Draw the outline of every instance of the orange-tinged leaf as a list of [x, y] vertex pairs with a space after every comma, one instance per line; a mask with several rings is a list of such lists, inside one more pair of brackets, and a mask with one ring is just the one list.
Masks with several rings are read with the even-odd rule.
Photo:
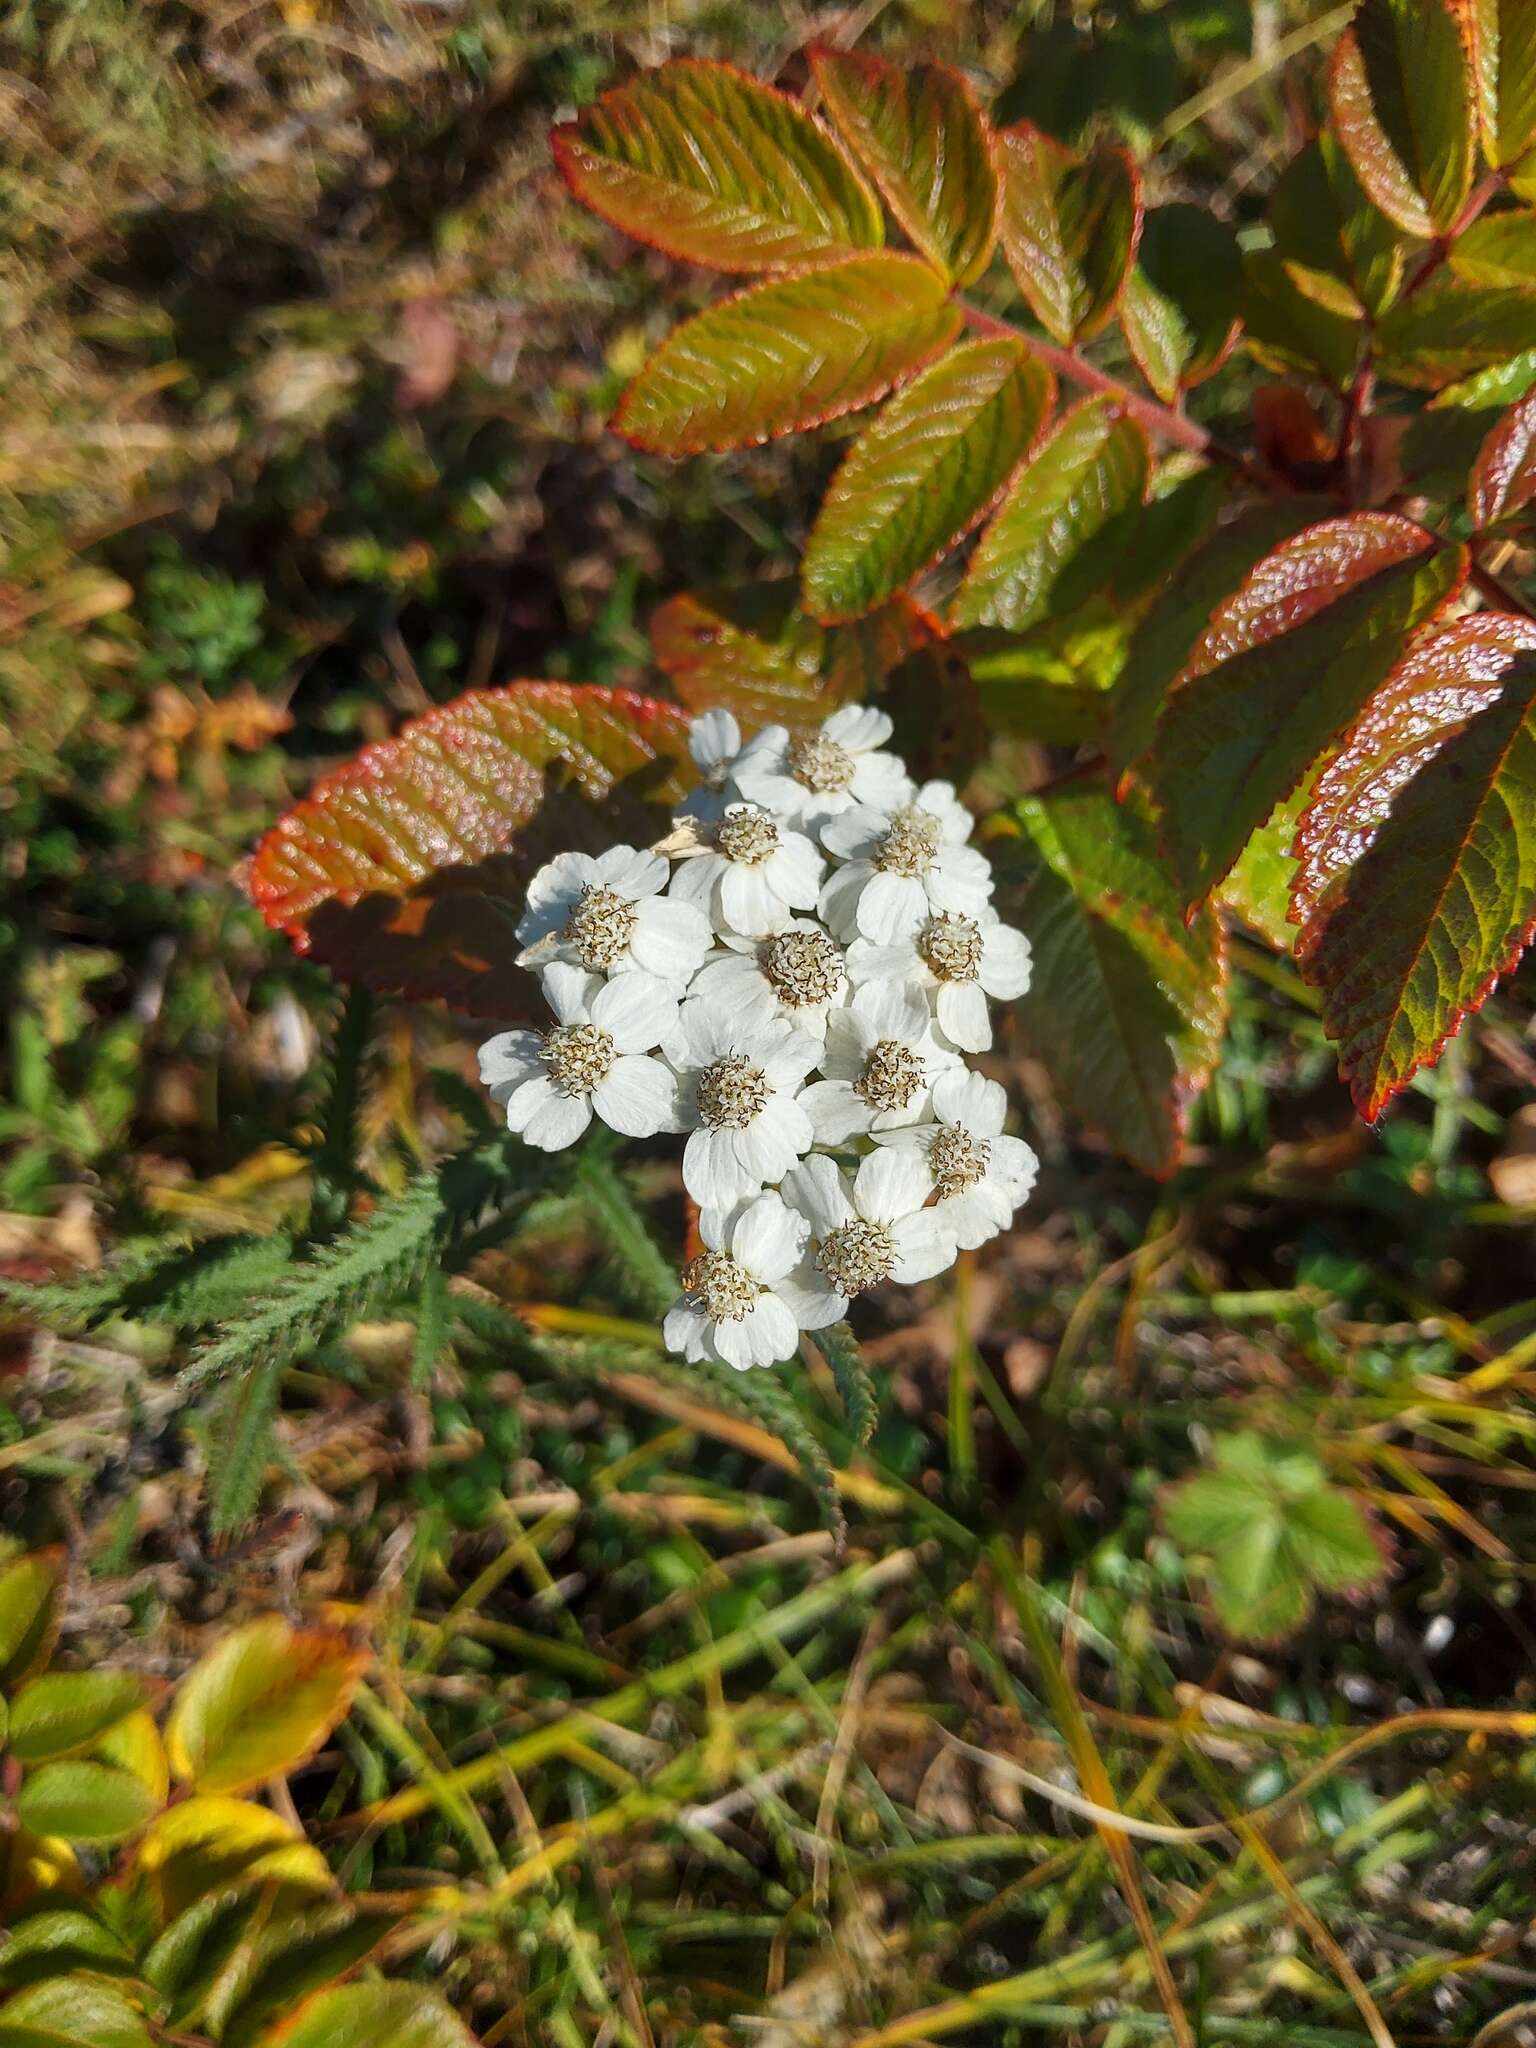
[[1000, 187], [991, 134], [968, 81], [941, 63], [900, 66], [868, 53], [838, 51], [823, 47], [811, 51], [812, 71], [829, 112], [915, 246], [960, 287], [969, 283], [986, 270], [996, 238]]
[[1323, 993], [1323, 1018], [1362, 1116], [1373, 1119], [1480, 1006], [1536, 932], [1536, 621], [1480, 612], [1418, 642], [1368, 703], [1337, 756], [1324, 768], [1298, 834], [1293, 914], [1303, 921], [1296, 955], [1304, 978]]
[[1167, 1175], [1178, 1163], [1190, 1100], [1207, 1078], [1219, 1049], [1226, 1014], [1224, 937], [1216, 917], [1206, 909], [1186, 928], [1142, 800], [1117, 804], [1103, 778], [1085, 778], [1021, 801], [1016, 812], [1037, 864], [1006, 914], [1029, 931], [1033, 955], [1032, 987], [1014, 1008], [1025, 1042], [1046, 1067], [1065, 1106], [1148, 1174]]
[[1218, 606], [1159, 717], [1142, 772], [1161, 813], [1161, 834], [1183, 902], [1197, 905], [1227, 873], [1250, 835], [1298, 784], [1311, 764], [1391, 672], [1409, 639], [1457, 595], [1466, 574], [1465, 550], [1443, 546], [1421, 526], [1392, 513], [1362, 512], [1320, 522], [1284, 542], [1258, 563], [1233, 595]]
[[1001, 232], [1005, 255], [1023, 296], [1047, 331], [1063, 345], [1091, 336], [1109, 321], [1134, 261], [1141, 230], [1140, 178], [1133, 161], [1123, 149], [1102, 144], [1084, 157], [1026, 123], [999, 132], [1004, 174]]
[[614, 418], [615, 429], [640, 448], [672, 456], [733, 449], [811, 427], [868, 405], [939, 352], [959, 331], [962, 317], [949, 301], [945, 280], [930, 264], [912, 255], [884, 253], [847, 259], [767, 282], [726, 298], [675, 328], [626, 389]]
[[1032, 443], [1055, 395], [1052, 374], [1019, 343], [1007, 340], [982, 340], [958, 345], [890, 399], [853, 444], [827, 491], [806, 547], [801, 581], [807, 610], [823, 622], [862, 616], [889, 598], [964, 536], [991, 509]]
[[557, 163], [577, 199], [636, 239], [695, 263], [738, 272], [781, 270], [883, 243], [883, 224], [875, 198], [829, 134], [798, 102], [727, 64], [678, 58], [609, 91], [572, 121], [554, 128], [551, 140]]
[[372, 1982], [326, 1988], [310, 1998], [263, 2036], [259, 2048], [475, 2048], [474, 2038], [439, 1995], [413, 1983]]
[[1389, 217], [1409, 233], [1427, 238], [1452, 229], [1469, 195], [1474, 167], [1475, 97], [1470, 43], [1461, 0], [1364, 0], [1336, 47], [1330, 71], [1329, 94], [1335, 129], [1369, 198]]
[[687, 715], [675, 704], [621, 690], [566, 683], [522, 682], [471, 693], [418, 719], [325, 777], [265, 835], [248, 866], [247, 891], [267, 922], [339, 973], [376, 989], [439, 996], [480, 1017], [527, 1015], [527, 981], [512, 964], [511, 926], [532, 869], [564, 846], [592, 841], [601, 826], [609, 843], [631, 832], [665, 829], [665, 806], [688, 786], [672, 770], [686, 755]]
[[1468, 479], [1468, 509], [1474, 525], [1481, 529], [1512, 520], [1529, 511], [1536, 499], [1536, 391], [1526, 396], [1497, 422], [1483, 443]]
[[1110, 579], [1124, 548], [1126, 518], [1144, 499], [1149, 470], [1148, 446], [1142, 429], [1106, 398], [1092, 398], [1068, 411], [1032, 451], [978, 542], [951, 607], [950, 622], [958, 627], [994, 626], [1017, 632], [1055, 611], [1066, 610]]
[[369, 1657], [345, 1636], [326, 1630], [295, 1630], [279, 1615], [258, 1618], [223, 1638], [182, 1681], [166, 1730], [166, 1748], [174, 1774], [203, 1794], [233, 1794], [293, 1771], [316, 1750], [346, 1712]]

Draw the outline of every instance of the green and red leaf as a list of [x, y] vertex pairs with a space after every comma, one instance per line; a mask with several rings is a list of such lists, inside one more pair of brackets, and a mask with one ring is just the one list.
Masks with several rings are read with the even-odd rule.
[[1326, 129], [1286, 165], [1269, 198], [1266, 213], [1278, 259], [1297, 290], [1330, 313], [1350, 321], [1379, 316], [1396, 295], [1403, 273], [1406, 244], [1398, 228], [1368, 200], [1336, 136]]
[[521, 1016], [528, 1008], [529, 984], [513, 963], [518, 903], [534, 867], [565, 845], [594, 843], [605, 821], [594, 805], [606, 803], [610, 841], [613, 815], [629, 809], [631, 830], [666, 829], [663, 805], [683, 793], [673, 767], [686, 756], [687, 714], [678, 706], [631, 692], [562, 683], [522, 682], [469, 694], [424, 716], [325, 777], [263, 837], [248, 867], [247, 890], [268, 923], [342, 976], [381, 991], [440, 997], [479, 1017]]
[[1536, 285], [1536, 210], [1522, 209], [1484, 215], [1454, 240], [1447, 254], [1447, 266], [1452, 275], [1467, 283], [1485, 286], [1509, 286], [1528, 290]]
[[667, 337], [626, 390], [614, 419], [616, 429], [639, 447], [671, 457], [737, 448], [808, 428], [866, 406], [939, 353], [959, 332], [962, 317], [950, 302], [944, 277], [918, 256], [882, 253], [839, 261], [762, 284], [727, 298], [681, 324]]
[[1377, 330], [1375, 360], [1382, 378], [1408, 387], [1435, 390], [1483, 371], [1495, 370], [1531, 349], [1536, 331], [1536, 289], [1516, 286], [1477, 285], [1443, 272], [1387, 311]]
[[1468, 480], [1468, 511], [1475, 527], [1485, 529], [1530, 518], [1536, 499], [1536, 391], [1527, 395], [1495, 424], [1482, 444]]
[[837, 51], [823, 47], [811, 51], [812, 72], [830, 114], [913, 244], [959, 287], [974, 281], [987, 267], [996, 240], [1000, 185], [992, 135], [967, 80], [942, 64], [897, 65], [869, 53]]
[[1219, 367], [1235, 344], [1241, 325], [1237, 310], [1243, 286], [1238, 247], [1231, 229], [1202, 207], [1176, 203], [1147, 213], [1136, 263], [1125, 286], [1120, 308], [1121, 322], [1134, 359], [1150, 387], [1166, 402], [1172, 403], [1181, 391], [1201, 382]]
[[1016, 815], [1037, 862], [1007, 914], [1029, 931], [1033, 953], [1033, 982], [1014, 1012], [1027, 1046], [1046, 1067], [1064, 1106], [1143, 1170], [1161, 1178], [1178, 1164], [1190, 1101], [1207, 1079], [1219, 1049], [1226, 1013], [1224, 939], [1215, 914], [1205, 909], [1187, 927], [1159, 852], [1152, 821], [1139, 799], [1118, 805], [1103, 778], [1085, 778], [1019, 802]]
[[1512, 167], [1536, 145], [1536, 11], [1527, 0], [1466, 0], [1477, 84], [1477, 101], [1485, 155], [1494, 167]]
[[1146, 434], [1108, 398], [1092, 398], [1069, 410], [1037, 445], [980, 538], [951, 607], [950, 623], [957, 627], [994, 626], [1018, 632], [1054, 611], [1067, 609], [1110, 579], [1127, 542], [1126, 518], [1144, 499], [1150, 466]]
[[727, 64], [679, 58], [606, 93], [574, 120], [555, 127], [551, 139], [556, 161], [577, 199], [633, 238], [688, 261], [737, 272], [780, 271], [882, 245], [885, 233], [878, 205], [863, 179], [824, 128], [793, 99]]
[[1361, 1115], [1372, 1120], [1484, 1002], [1499, 978], [1510, 970], [1536, 930], [1536, 623], [1522, 617], [1479, 612], [1419, 642], [1372, 697], [1336, 757], [1324, 768], [1298, 834], [1292, 914], [1303, 925], [1296, 953], [1303, 977], [1322, 992], [1324, 1022]]
[[1410, 639], [1458, 593], [1466, 574], [1465, 550], [1443, 545], [1425, 529], [1394, 513], [1362, 512], [1320, 522], [1288, 540], [1258, 563], [1233, 596], [1218, 606], [1162, 710], [1142, 772], [1160, 811], [1162, 837], [1183, 902], [1196, 906], [1221, 881], [1251, 834], [1292, 791], [1321, 752], [1346, 728], [1395, 666]]
[[801, 578], [806, 608], [824, 622], [862, 616], [893, 595], [962, 538], [987, 514], [1028, 452], [1054, 399], [1054, 379], [1038, 359], [1013, 340], [978, 340], [953, 348], [889, 401], [853, 444], [831, 483], [807, 543]]
[[1476, 111], [1470, 40], [1460, 0], [1364, 0], [1336, 46], [1328, 80], [1334, 125], [1364, 190], [1378, 208], [1407, 232], [1425, 238], [1452, 230], [1467, 200], [1474, 170]]
[[1083, 156], [1026, 123], [999, 133], [1004, 172], [1001, 232], [1005, 255], [1021, 292], [1037, 319], [1056, 340], [1066, 345], [1097, 333], [1111, 319], [1135, 259], [1142, 226], [1139, 172], [1126, 151], [1104, 144]]

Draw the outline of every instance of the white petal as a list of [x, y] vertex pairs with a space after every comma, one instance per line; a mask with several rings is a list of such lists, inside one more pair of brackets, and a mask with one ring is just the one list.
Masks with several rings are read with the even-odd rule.
[[989, 1241], [1007, 1227], [1016, 1206], [994, 1182], [985, 1179], [971, 1188], [939, 1203], [938, 1212], [950, 1228], [958, 1248], [972, 1250]]
[[887, 714], [867, 706], [851, 705], [839, 709], [825, 720], [821, 729], [823, 736], [854, 752], [862, 752], [881, 747], [891, 736], [894, 729], [892, 721]]
[[530, 913], [544, 913], [573, 903], [583, 888], [597, 880], [597, 863], [590, 855], [580, 852], [564, 852], [538, 870], [529, 883], [526, 900]]
[[754, 1194], [762, 1183], [755, 1183], [738, 1158], [733, 1132], [701, 1129], [690, 1134], [685, 1145], [682, 1170], [684, 1185], [690, 1196], [705, 1209], [732, 1210], [744, 1197]]
[[505, 1103], [508, 1129], [516, 1133], [522, 1133], [533, 1116], [557, 1094], [554, 1082], [542, 1065], [532, 1077], [512, 1085], [510, 1092], [500, 1097]]
[[1031, 950], [1027, 938], [1014, 928], [1001, 924], [983, 925], [983, 948], [978, 979], [988, 995], [1001, 1000], [1014, 1000], [1023, 995], [1029, 987], [1031, 971]]
[[788, 1208], [780, 1195], [772, 1191], [747, 1204], [736, 1221], [731, 1234], [731, 1254], [761, 1281], [771, 1284], [791, 1270], [801, 1257], [808, 1232], [807, 1220]]
[[935, 1116], [941, 1121], [960, 1125], [977, 1137], [990, 1139], [1002, 1130], [1007, 1104], [1006, 1092], [999, 1083], [965, 1069], [957, 1068], [941, 1074], [934, 1084], [932, 1103]]
[[770, 1365], [792, 1358], [798, 1348], [799, 1326], [791, 1309], [773, 1293], [766, 1293], [757, 1299], [741, 1322], [750, 1347], [750, 1363], [759, 1366]]
[[741, 737], [738, 722], [732, 714], [725, 710], [713, 709], [696, 717], [691, 723], [688, 743], [691, 756], [700, 769], [706, 773], [724, 766], [740, 751]]
[[487, 1041], [478, 1050], [480, 1082], [489, 1088], [516, 1086], [540, 1070], [541, 1041], [537, 1033], [527, 1030], [515, 1030], [498, 1034]]
[[539, 1105], [524, 1127], [522, 1135], [527, 1143], [545, 1151], [563, 1149], [581, 1137], [591, 1121], [592, 1103], [587, 1095], [569, 1096], [555, 1091]]
[[544, 971], [542, 979], [543, 994], [561, 1026], [587, 1021], [591, 1003], [603, 985], [602, 977], [568, 962], [554, 961]]
[[707, 1319], [681, 1299], [666, 1315], [663, 1325], [663, 1339], [667, 1350], [695, 1363], [700, 1362], [707, 1356], [705, 1340], [708, 1327]]
[[827, 1327], [843, 1319], [848, 1312], [849, 1298], [832, 1290], [825, 1277], [811, 1260], [806, 1260], [790, 1274], [776, 1284], [775, 1293], [789, 1309], [800, 1329], [815, 1330]]
[[857, 914], [860, 898], [874, 871], [867, 861], [856, 861], [834, 870], [823, 884], [818, 900], [818, 913], [835, 937], [846, 940], [857, 932]]
[[860, 804], [888, 813], [898, 809], [912, 795], [912, 786], [901, 760], [889, 753], [867, 753], [857, 759], [852, 786], [853, 797]]
[[926, 1033], [931, 1018], [926, 995], [904, 983], [872, 982], [857, 991], [850, 1004], [850, 1014], [861, 1020], [866, 1028], [866, 1042], [870, 1044], [889, 1038], [904, 1044], [916, 1044]]
[[620, 1054], [646, 1053], [672, 1031], [677, 1015], [676, 995], [667, 984], [650, 974], [639, 970], [616, 976], [597, 990], [590, 1004], [591, 1023], [610, 1034]]
[[824, 1155], [814, 1154], [786, 1173], [781, 1191], [785, 1200], [808, 1220], [812, 1233], [820, 1237], [853, 1218], [855, 1211], [847, 1182], [833, 1161]]
[[669, 867], [665, 858], [652, 852], [621, 845], [609, 849], [595, 862], [596, 878], [600, 884], [635, 899], [654, 895], [665, 887], [669, 874]]
[[767, 1079], [775, 1089], [796, 1090], [823, 1056], [823, 1047], [813, 1036], [801, 1029], [786, 1026], [783, 1036], [766, 1049], [759, 1061]]
[[873, 1111], [856, 1093], [851, 1083], [844, 1079], [828, 1079], [813, 1083], [803, 1090], [799, 1098], [800, 1105], [808, 1115], [817, 1144], [834, 1146], [844, 1144], [850, 1137], [870, 1132], [873, 1120]]
[[626, 1136], [645, 1137], [677, 1127], [676, 1081], [659, 1060], [640, 1055], [622, 1055], [615, 1060], [606, 1077], [592, 1092], [592, 1105], [608, 1125]]
[[707, 852], [679, 860], [672, 873], [668, 893], [670, 899], [689, 903], [708, 920], [712, 914], [711, 908], [715, 884], [726, 864], [719, 854]]
[[883, 1148], [861, 1162], [854, 1183], [853, 1200], [859, 1214], [869, 1221], [889, 1223], [921, 1207], [931, 1191], [931, 1178], [924, 1157], [906, 1148]]
[[1022, 1202], [1034, 1186], [1038, 1174], [1039, 1162], [1032, 1148], [1022, 1140], [1002, 1135], [992, 1140], [987, 1178], [1003, 1186], [1016, 1205]]
[[630, 950], [637, 965], [669, 982], [684, 984], [702, 963], [710, 948], [712, 936], [707, 918], [694, 905], [669, 898], [652, 897], [640, 902]]
[[[926, 1209], [897, 1219], [890, 1226], [897, 1254], [892, 1276], [899, 1284], [908, 1285], [930, 1278], [953, 1263], [956, 1248], [954, 1237], [941, 1209]], [[906, 1154], [886, 1153], [879, 1156], [904, 1158]]]
[[719, 881], [718, 900], [722, 922], [732, 930], [749, 937], [763, 936], [780, 930], [790, 922], [789, 906], [773, 892], [764, 869], [726, 862]]
[[860, 805], [855, 805], [826, 821], [821, 828], [821, 842], [833, 855], [842, 860], [870, 859], [887, 833], [889, 821], [885, 813]]
[[975, 848], [945, 846], [934, 856], [926, 878], [927, 898], [937, 910], [961, 913], [975, 918], [986, 908], [993, 886], [992, 870], [984, 857]]
[[962, 844], [969, 838], [974, 826], [974, 820], [970, 812], [958, 801], [953, 783], [937, 780], [923, 784], [918, 791], [916, 800], [920, 808], [938, 821], [944, 843], [948, 845]]
[[992, 1024], [986, 997], [976, 982], [963, 983], [940, 983], [936, 990], [936, 1013], [939, 1026], [953, 1045], [965, 1051], [977, 1053], [987, 1050], [992, 1044]]
[[933, 977], [911, 942], [887, 946], [877, 945], [865, 938], [858, 938], [848, 947], [847, 968], [850, 981], [857, 987], [869, 983], [895, 982], [927, 983]]
[[737, 1134], [737, 1154], [762, 1186], [778, 1182], [797, 1159], [810, 1150], [816, 1136], [810, 1115], [800, 1103], [780, 1094], [774, 1097], [746, 1129]]
[[856, 918], [859, 934], [881, 945], [891, 945], [914, 935], [925, 919], [928, 911], [928, 893], [920, 880], [881, 871], [873, 874], [858, 899]]
[[786, 831], [781, 836], [780, 847], [764, 866], [765, 877], [776, 895], [792, 907], [807, 909], [815, 906], [825, 864], [810, 840], [802, 834]]

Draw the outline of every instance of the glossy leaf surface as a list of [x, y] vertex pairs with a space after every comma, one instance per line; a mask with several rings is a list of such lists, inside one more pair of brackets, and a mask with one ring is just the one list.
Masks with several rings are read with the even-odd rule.
[[1134, 260], [1141, 225], [1138, 175], [1128, 154], [1116, 147], [1100, 146], [1084, 158], [1028, 124], [1000, 132], [1004, 171], [1001, 233], [1007, 262], [1030, 309], [1054, 339], [1065, 344], [1093, 335], [1109, 321]]
[[1469, 37], [1460, 0], [1364, 0], [1336, 47], [1328, 84], [1335, 128], [1367, 195], [1382, 212], [1411, 234], [1426, 238], [1452, 228], [1467, 198], [1474, 168], [1475, 104]]

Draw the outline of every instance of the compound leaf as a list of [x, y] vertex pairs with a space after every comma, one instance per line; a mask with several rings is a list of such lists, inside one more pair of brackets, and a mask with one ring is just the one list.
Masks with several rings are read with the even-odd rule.
[[1000, 132], [1004, 171], [1001, 229], [1004, 252], [1021, 293], [1047, 332], [1064, 345], [1093, 335], [1110, 320], [1134, 260], [1141, 229], [1140, 177], [1130, 156], [1120, 148], [1101, 144], [1084, 157], [1027, 123]]
[[671, 456], [732, 449], [810, 427], [868, 405], [939, 352], [959, 331], [961, 316], [949, 301], [944, 277], [920, 258], [896, 252], [851, 258], [761, 284], [720, 301], [674, 329], [627, 388], [614, 418], [615, 429], [640, 448]]
[[1234, 595], [1218, 606], [1161, 712], [1143, 773], [1161, 814], [1161, 833], [1183, 902], [1200, 903], [1233, 864], [1250, 834], [1295, 787], [1318, 755], [1391, 672], [1409, 638], [1456, 594], [1466, 573], [1465, 551], [1440, 545], [1428, 531], [1393, 513], [1362, 512], [1320, 522], [1284, 542], [1256, 565]]
[[1467, 200], [1474, 167], [1475, 108], [1471, 55], [1462, 7], [1454, 0], [1364, 0], [1338, 43], [1330, 69], [1329, 94], [1335, 129], [1365, 191], [1378, 208], [1407, 232], [1425, 238], [1451, 230]]
[[1361, 1114], [1372, 1120], [1480, 1005], [1527, 944], [1536, 923], [1536, 623], [1510, 614], [1480, 613], [1456, 622], [1413, 648], [1367, 705], [1335, 759], [1323, 769], [1299, 832], [1293, 913], [1303, 925], [1296, 955], [1303, 977], [1322, 991], [1324, 1021]]
[[1015, 341], [982, 339], [954, 348], [891, 399], [852, 445], [825, 496], [806, 548], [801, 580], [807, 610], [823, 622], [867, 614], [927, 567], [987, 514], [1033, 441], [1055, 395], [1051, 372]]
[[559, 168], [577, 199], [634, 238], [692, 262], [737, 272], [773, 271], [882, 244], [883, 224], [878, 206], [862, 178], [824, 128], [793, 99], [724, 63], [678, 58], [609, 91], [572, 121], [555, 127], [550, 140]]
[[829, 112], [915, 246], [959, 287], [970, 283], [986, 269], [996, 238], [1000, 187], [991, 134], [967, 80], [940, 63], [901, 67], [871, 54], [822, 48], [811, 52], [812, 71]]
[[1225, 1017], [1224, 943], [1220, 925], [1208, 909], [1185, 926], [1145, 805], [1136, 797], [1117, 805], [1105, 780], [1087, 778], [1021, 801], [1016, 816], [1037, 860], [1011, 913], [1030, 933], [1034, 961], [1031, 988], [1014, 1010], [1025, 1041], [1046, 1067], [1064, 1104], [1142, 1170], [1160, 1176], [1171, 1172], [1179, 1158], [1189, 1101], [1202, 1086], [1217, 1056]]
[[1143, 502], [1150, 467], [1145, 433], [1106, 397], [1083, 400], [1055, 424], [1016, 474], [1007, 495], [980, 538], [951, 607], [951, 624], [961, 627], [994, 626], [1017, 632], [1053, 611], [1068, 609], [1112, 576], [1127, 539], [1127, 514]]

